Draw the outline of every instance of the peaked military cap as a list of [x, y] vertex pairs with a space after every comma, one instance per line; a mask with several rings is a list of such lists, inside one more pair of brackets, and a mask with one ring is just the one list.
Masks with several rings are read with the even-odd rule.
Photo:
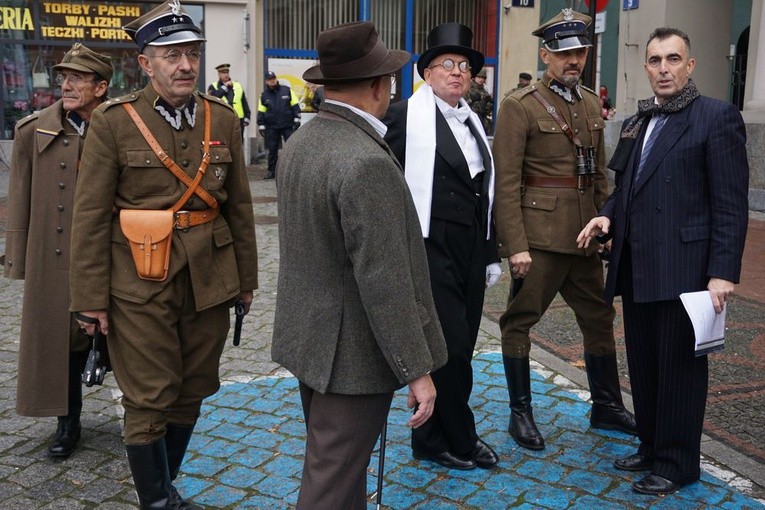
[[570, 8], [565, 8], [559, 14], [542, 25], [532, 32], [532, 34], [543, 39], [544, 45], [547, 50], [553, 52], [564, 51], [579, 48], [592, 46], [589, 36], [588, 28], [591, 22], [591, 18]]
[[148, 45], [155, 46], [162, 46], [192, 42], [202, 42], [206, 40], [202, 34], [201, 29], [194, 24], [190, 16], [183, 11], [179, 0], [173, 0], [164, 3], [128, 24], [122, 27], [136, 43], [141, 51]]
[[54, 70], [62, 70], [67, 69], [87, 73], [95, 73], [102, 77], [105, 81], [110, 82], [113, 73], [113, 69], [111, 59], [107, 56], [97, 53], [80, 43], [74, 43], [70, 50], [67, 51], [60, 63], [53, 66]]
[[215, 67], [216, 71], [222, 72], [229, 71], [230, 67], [231, 67], [230, 64], [226, 63], [224, 63]]

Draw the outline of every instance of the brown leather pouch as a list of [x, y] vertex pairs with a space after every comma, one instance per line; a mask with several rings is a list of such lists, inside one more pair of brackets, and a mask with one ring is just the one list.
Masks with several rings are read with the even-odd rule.
[[170, 210], [142, 210], [122, 209], [120, 213], [120, 227], [129, 244], [139, 278], [154, 281], [163, 281], [167, 278], [173, 233], [174, 221], [174, 212]]

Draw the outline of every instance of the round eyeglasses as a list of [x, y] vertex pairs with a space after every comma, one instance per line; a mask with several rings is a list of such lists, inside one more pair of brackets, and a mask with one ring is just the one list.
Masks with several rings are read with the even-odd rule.
[[457, 66], [460, 72], [464, 73], [470, 71], [471, 67], [468, 61], [461, 61], [457, 63], [451, 59], [446, 59], [439, 63], [435, 63], [427, 68], [431, 69], [436, 66], [441, 66], [448, 72], [450, 72]]
[[161, 55], [154, 55], [155, 57], [164, 59], [166, 61], [171, 64], [176, 64], [180, 63], [184, 54], [190, 63], [196, 63], [200, 60], [202, 53], [199, 49], [192, 49], [185, 52], [182, 52], [176, 49], [172, 49]]
[[62, 86], [68, 81], [70, 85], [75, 86], [79, 85], [81, 83], [91, 82], [96, 83], [96, 80], [92, 78], [84, 78], [83, 76], [76, 74], [58, 74], [55, 78], [55, 82], [58, 86]]

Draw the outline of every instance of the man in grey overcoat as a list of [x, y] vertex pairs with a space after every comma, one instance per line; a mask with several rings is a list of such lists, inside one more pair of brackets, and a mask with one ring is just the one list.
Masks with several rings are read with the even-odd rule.
[[8, 215], [4, 277], [25, 280], [20, 337], [16, 411], [21, 416], [58, 416], [58, 428], [48, 450], [52, 457], [67, 457], [74, 451], [81, 432], [80, 417], [82, 402], [81, 374], [86, 361], [90, 340], [80, 329], [69, 310], [69, 264], [72, 215], [77, 169], [92, 111], [107, 98], [108, 85], [113, 72], [110, 59], [76, 42], [53, 69], [58, 73], [56, 81], [60, 84], [62, 98], [50, 106], [19, 121], [16, 126], [9, 178]]
[[320, 63], [303, 73], [306, 81], [325, 85], [325, 98], [316, 117], [295, 133], [286, 144], [277, 170], [280, 247], [280, 265], [272, 353], [273, 359], [293, 373], [299, 381], [307, 432], [305, 460], [297, 507], [316, 509], [366, 509], [366, 467], [388, 413], [394, 390], [409, 385], [408, 405], [415, 410], [407, 425], [417, 428], [432, 415], [436, 392], [429, 374], [446, 363], [447, 352], [430, 289], [428, 266], [417, 213], [399, 165], [383, 138], [386, 128], [380, 121], [389, 103], [392, 75], [408, 62], [410, 54], [386, 48], [371, 22], [355, 22], [328, 29], [318, 36], [317, 47]]

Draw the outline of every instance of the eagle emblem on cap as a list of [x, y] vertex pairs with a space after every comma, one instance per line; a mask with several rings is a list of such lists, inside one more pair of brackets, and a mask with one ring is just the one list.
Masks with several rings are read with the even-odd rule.
[[570, 21], [574, 20], [573, 9], [571, 8], [566, 8], [562, 9], [563, 16], [565, 21]]
[[172, 13], [177, 16], [183, 15], [182, 14], [182, 9], [180, 4], [180, 0], [172, 0], [174, 1], [167, 3], [170, 5]]

